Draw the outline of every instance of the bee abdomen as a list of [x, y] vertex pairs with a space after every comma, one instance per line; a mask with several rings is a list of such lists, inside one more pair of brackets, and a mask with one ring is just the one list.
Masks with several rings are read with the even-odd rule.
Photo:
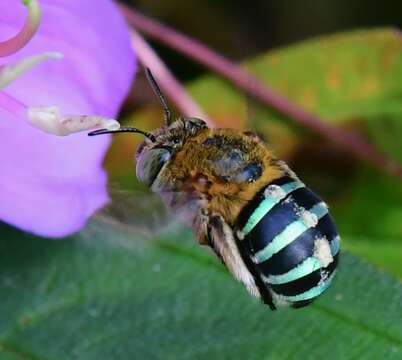
[[327, 205], [301, 182], [290, 177], [286, 176], [269, 183], [241, 212], [237, 223], [238, 230], [239, 246], [243, 257], [248, 259], [247, 263], [254, 268], [249, 270], [255, 277], [259, 276], [258, 283], [265, 288], [260, 290], [261, 294], [270, 294], [271, 299], [263, 299], [268, 303], [272, 302], [276, 306], [283, 304], [299, 307], [306, 305], [324, 292], [330, 284], [334, 276], [338, 260], [339, 246], [340, 239], [333, 221], [329, 214]]

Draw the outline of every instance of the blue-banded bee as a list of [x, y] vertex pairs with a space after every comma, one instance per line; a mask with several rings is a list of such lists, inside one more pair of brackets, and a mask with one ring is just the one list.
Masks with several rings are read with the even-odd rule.
[[144, 134], [145, 139], [138, 148], [136, 154], [136, 173], [139, 180], [161, 195], [167, 206], [185, 215], [185, 220], [192, 228], [199, 243], [210, 247], [236, 279], [242, 282], [250, 293], [259, 298], [272, 309], [281, 306], [301, 307], [307, 305], [326, 290], [334, 277], [338, 261], [340, 239], [326, 204], [302, 183], [283, 161], [277, 159], [256, 134], [248, 131], [209, 128], [203, 120], [195, 118], [179, 118], [173, 122], [167, 103], [149, 69], [147, 69], [148, 80], [163, 106], [166, 124], [150, 133], [134, 128], [123, 128], [113, 131], [104, 129], [93, 131], [89, 135], [96, 135], [121, 132], [132, 132]]

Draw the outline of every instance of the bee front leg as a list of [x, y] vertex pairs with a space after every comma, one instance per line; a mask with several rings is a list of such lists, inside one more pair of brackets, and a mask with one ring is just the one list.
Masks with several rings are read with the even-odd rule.
[[208, 218], [207, 227], [207, 232], [204, 237], [209, 240], [209, 244], [216, 254], [222, 261], [235, 278], [244, 284], [251, 295], [260, 298], [260, 293], [256, 285], [253, 277], [247, 268], [242, 258], [236, 243], [235, 237], [231, 228], [220, 215], [213, 215]]

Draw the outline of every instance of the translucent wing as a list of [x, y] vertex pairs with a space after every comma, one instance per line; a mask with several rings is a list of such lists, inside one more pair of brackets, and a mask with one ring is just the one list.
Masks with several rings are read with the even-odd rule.
[[110, 237], [104, 236], [112, 246], [117, 246], [131, 249], [141, 247], [152, 239], [159, 235], [177, 231], [183, 226], [179, 219], [167, 209], [158, 195], [148, 191], [134, 190], [136, 191], [112, 189], [110, 192], [111, 201], [102, 209], [97, 212], [90, 220], [85, 228], [80, 233], [82, 240], [89, 242], [96, 242], [97, 234], [106, 232], [110, 232]]

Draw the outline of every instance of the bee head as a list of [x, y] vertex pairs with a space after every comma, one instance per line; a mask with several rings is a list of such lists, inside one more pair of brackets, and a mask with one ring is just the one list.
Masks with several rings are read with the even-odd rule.
[[167, 102], [153, 76], [150, 70], [147, 67], [146, 74], [149, 82], [152, 88], [162, 105], [164, 112], [165, 125], [152, 132], [146, 132], [136, 128], [121, 127], [117, 130], [99, 129], [91, 132], [87, 135], [92, 136], [104, 134], [130, 132], [135, 133], [139, 133], [145, 136], [145, 140], [138, 147], [136, 153], [136, 173], [138, 180], [151, 187], [164, 167], [174, 155], [183, 145], [186, 140], [200, 130], [207, 127], [206, 123], [202, 120], [197, 118], [180, 118], [172, 122], [171, 113], [167, 105]]
[[161, 127], [151, 134], [153, 139], [148, 137], [138, 146], [136, 154], [136, 170], [137, 178], [142, 182], [151, 187], [164, 167], [174, 155], [183, 145], [188, 138], [193, 136], [200, 130], [207, 127], [206, 123], [202, 120], [197, 118], [180, 118], [169, 125]]

